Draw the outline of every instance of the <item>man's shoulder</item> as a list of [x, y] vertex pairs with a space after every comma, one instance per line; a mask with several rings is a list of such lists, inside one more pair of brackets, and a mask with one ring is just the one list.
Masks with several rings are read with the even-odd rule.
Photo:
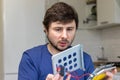
[[86, 57], [91, 57], [87, 52], [83, 52], [83, 56]]
[[46, 50], [47, 49], [47, 45], [45, 44], [43, 45], [39, 45], [26, 50], [27, 51], [24, 51], [25, 54], [32, 55], [36, 55], [40, 54]]

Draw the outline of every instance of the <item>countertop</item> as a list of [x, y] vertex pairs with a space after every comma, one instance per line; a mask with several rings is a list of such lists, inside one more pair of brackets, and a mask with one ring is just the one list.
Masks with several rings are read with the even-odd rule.
[[117, 66], [117, 71], [120, 72], [120, 62], [116, 61], [118, 62], [105, 61], [96, 61], [98, 62], [94, 62], [94, 66], [97, 67], [98, 67], [102, 65], [111, 64], [111, 63], [115, 64], [116, 68]]

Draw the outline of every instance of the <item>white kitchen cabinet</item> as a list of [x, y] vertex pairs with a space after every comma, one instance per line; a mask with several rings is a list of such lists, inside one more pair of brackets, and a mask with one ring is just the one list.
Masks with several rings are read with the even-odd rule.
[[106, 27], [118, 25], [120, 25], [120, 0], [97, 0], [97, 25], [100, 27], [104, 26], [103, 27], [103, 28]]
[[120, 23], [120, 0], [97, 0], [97, 7], [98, 21], [98, 25], [106, 24], [113, 23]]
[[[90, 21], [87, 23], [85, 23], [85, 25], [79, 28], [82, 29], [103, 29], [113, 27], [120, 26], [120, 0], [96, 0], [96, 12], [97, 16], [95, 17], [97, 18], [96, 22], [94, 21]], [[88, 12], [92, 9], [91, 8], [90, 6], [94, 4], [95, 4], [95, 3], [89, 3], [91, 4], [86, 4], [85, 11], [86, 9], [86, 14], [89, 15], [90, 13]], [[84, 20], [88, 18], [86, 15]], [[85, 0], [84, 2], [86, 3]], [[89, 26], [84, 26], [87, 25]]]

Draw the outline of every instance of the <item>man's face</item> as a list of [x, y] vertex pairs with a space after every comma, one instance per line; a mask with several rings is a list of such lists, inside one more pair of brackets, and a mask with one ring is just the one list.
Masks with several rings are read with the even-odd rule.
[[71, 44], [72, 43], [75, 36], [76, 30], [76, 25], [74, 20], [68, 23], [64, 24], [58, 21], [56, 22], [52, 22], [49, 27], [49, 28], [48, 32], [46, 29], [47, 33], [46, 31], [47, 37], [48, 38], [50, 45], [51, 43], [51, 47], [58, 51], [62, 51], [68, 48]]

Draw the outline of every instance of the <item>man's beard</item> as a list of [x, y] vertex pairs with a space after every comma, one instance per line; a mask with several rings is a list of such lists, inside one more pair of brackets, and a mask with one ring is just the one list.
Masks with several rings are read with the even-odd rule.
[[52, 47], [53, 46], [56, 50], [60, 51], [60, 52], [65, 50], [69, 48], [71, 44], [70, 42], [70, 44], [67, 48], [63, 49], [58, 48], [51, 40], [47, 37], [48, 40]]

